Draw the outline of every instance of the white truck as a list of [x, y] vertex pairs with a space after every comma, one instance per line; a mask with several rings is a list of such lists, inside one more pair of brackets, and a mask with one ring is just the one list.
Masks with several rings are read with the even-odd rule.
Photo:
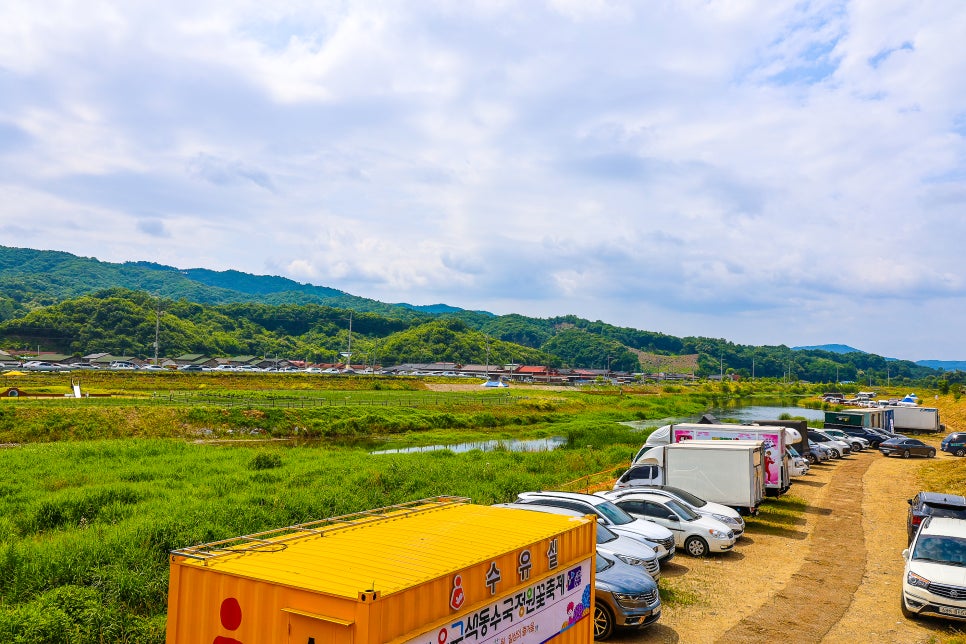
[[764, 475], [764, 449], [761, 441], [706, 441], [696, 440], [683, 443], [655, 446], [642, 455], [635, 463], [634, 468], [638, 473], [635, 478], [650, 477], [636, 482], [640, 485], [669, 485], [681, 488], [703, 499], [732, 507], [740, 511], [755, 514], [765, 494]]
[[893, 410], [893, 426], [894, 432], [901, 433], [905, 431], [920, 432], [933, 432], [937, 433], [945, 431], [945, 425], [940, 422], [940, 414], [938, 408], [899, 405], [893, 406], [889, 405], [884, 408]]
[[768, 494], [778, 496], [787, 491], [790, 486], [790, 465], [786, 446], [800, 441], [801, 437], [797, 429], [787, 427], [729, 424], [680, 423], [661, 427], [648, 436], [645, 444], [635, 458], [635, 462], [651, 446], [670, 444], [693, 440], [748, 440], [761, 441], [764, 445], [765, 486]]

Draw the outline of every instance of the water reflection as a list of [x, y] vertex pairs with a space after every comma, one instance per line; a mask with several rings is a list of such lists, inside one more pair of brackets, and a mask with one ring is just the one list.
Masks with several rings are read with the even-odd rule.
[[521, 440], [509, 439], [468, 442], [446, 445], [435, 445], [381, 450], [369, 452], [373, 455], [415, 453], [447, 450], [456, 453], [468, 452], [473, 450], [488, 451], [502, 450], [514, 452], [536, 452], [551, 451], [566, 444], [568, 440], [564, 437], [552, 437], [548, 438]]
[[[721, 421], [749, 423], [758, 420], [777, 420], [784, 414], [794, 418], [804, 418], [808, 420], [823, 420], [825, 411], [784, 405], [749, 405], [745, 406], [738, 404], [732, 406], [711, 408], [705, 413], [713, 415]], [[680, 423], [694, 423], [699, 421], [704, 414], [699, 415], [648, 420], [627, 421], [622, 423], [637, 430], [655, 429], [665, 425]]]

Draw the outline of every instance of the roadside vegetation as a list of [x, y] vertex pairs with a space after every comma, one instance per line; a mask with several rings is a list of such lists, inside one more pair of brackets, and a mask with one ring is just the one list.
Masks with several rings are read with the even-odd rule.
[[[598, 386], [575, 392], [525, 387], [492, 393], [492, 401], [477, 393], [431, 391], [425, 381], [401, 387], [371, 379], [330, 379], [325, 386], [300, 390], [297, 379], [271, 375], [237, 378], [197, 376], [178, 380], [162, 395], [153, 390], [151, 376], [99, 375], [85, 379], [85, 390], [113, 393], [111, 398], [0, 399], [0, 521], [0, 642], [164, 642], [169, 553], [172, 549], [437, 495], [466, 496], [480, 503], [506, 502], [522, 491], [558, 488], [583, 477], [619, 472], [647, 435], [623, 422], [692, 416], [734, 398], [785, 394], [784, 403], [806, 393], [774, 382], [671, 388]], [[375, 449], [489, 440], [566, 437], [566, 447], [546, 452], [479, 451], [372, 454]], [[772, 533], [795, 530], [804, 508], [800, 500], [788, 495], [748, 523], [751, 529]], [[17, 380], [19, 388], [55, 392], [65, 389], [66, 377], [52, 374]], [[669, 581], [662, 592], [667, 603], [685, 605], [700, 601], [694, 592]], [[326, 400], [326, 405], [283, 406], [279, 400]], [[208, 400], [239, 399], [240, 404], [204, 403]], [[963, 486], [962, 477], [947, 484]]]

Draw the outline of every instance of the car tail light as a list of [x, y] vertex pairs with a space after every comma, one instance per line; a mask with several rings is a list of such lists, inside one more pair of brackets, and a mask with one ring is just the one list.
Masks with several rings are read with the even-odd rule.
[[923, 517], [915, 515], [913, 515], [911, 521], [912, 526], [918, 526], [921, 524], [922, 520]]

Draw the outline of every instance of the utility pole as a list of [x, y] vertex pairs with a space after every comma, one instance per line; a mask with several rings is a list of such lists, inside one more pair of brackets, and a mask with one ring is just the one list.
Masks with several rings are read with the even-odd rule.
[[157, 367], [159, 363], [159, 337], [161, 310], [161, 300], [158, 296], [156, 311], [156, 323], [154, 347], [154, 363]]

